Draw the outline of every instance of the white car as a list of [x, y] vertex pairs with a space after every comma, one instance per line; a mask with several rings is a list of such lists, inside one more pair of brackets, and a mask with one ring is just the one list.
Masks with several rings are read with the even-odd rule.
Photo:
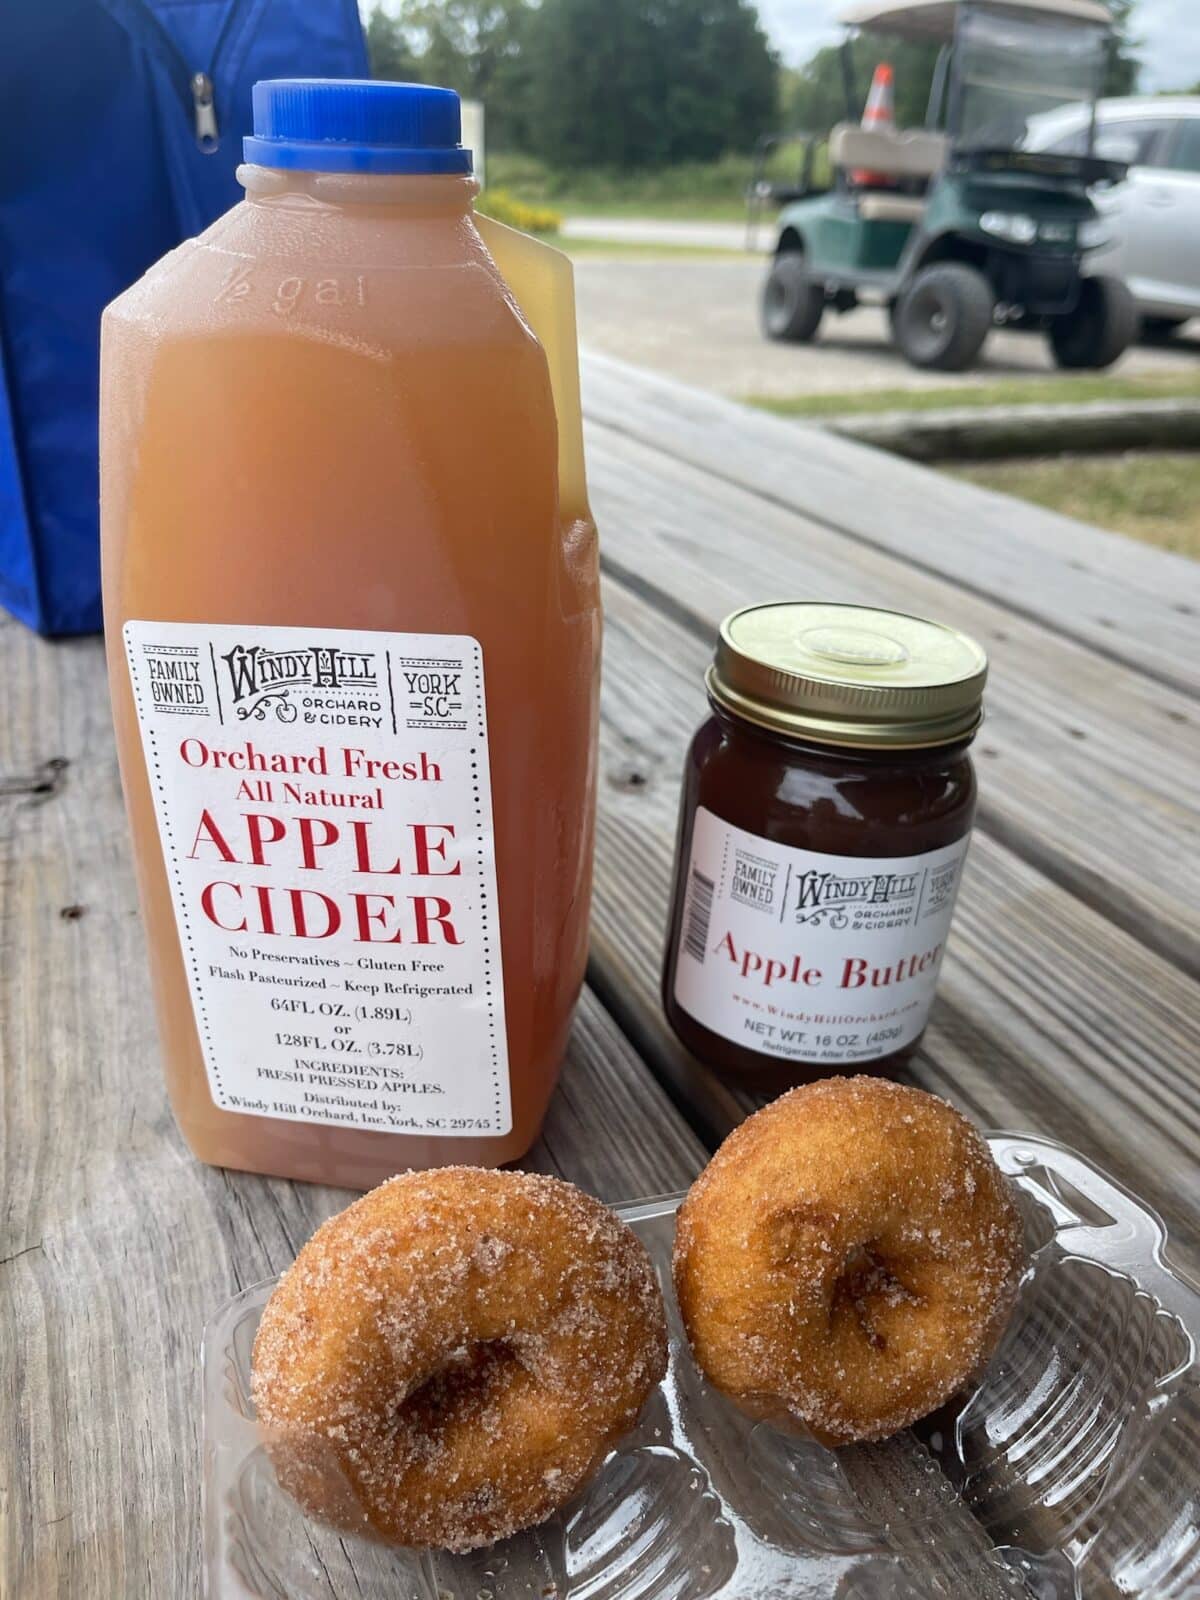
[[[1128, 175], [1119, 183], [1098, 186], [1091, 192], [1094, 203], [1111, 223], [1113, 242], [1090, 257], [1088, 269], [1125, 279], [1135, 298], [1147, 333], [1164, 337], [1200, 311], [1200, 97], [1166, 96], [1102, 100], [1097, 104], [1094, 155], [1128, 164]], [[1024, 145], [1030, 149], [1065, 154], [1085, 154], [1089, 132], [1086, 108], [1071, 106], [1031, 119]]]

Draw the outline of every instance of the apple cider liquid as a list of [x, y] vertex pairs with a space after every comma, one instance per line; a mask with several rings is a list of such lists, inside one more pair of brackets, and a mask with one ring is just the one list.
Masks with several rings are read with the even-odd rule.
[[170, 1097], [194, 1153], [212, 1164], [365, 1188], [405, 1166], [512, 1161], [535, 1140], [561, 1063], [585, 961], [593, 828], [599, 615], [596, 543], [584, 486], [570, 266], [554, 251], [473, 215], [469, 154], [459, 144], [458, 98], [447, 90], [373, 83], [260, 83], [239, 207], [161, 262], [105, 312], [102, 348], [102, 524], [106, 626], [114, 712]]

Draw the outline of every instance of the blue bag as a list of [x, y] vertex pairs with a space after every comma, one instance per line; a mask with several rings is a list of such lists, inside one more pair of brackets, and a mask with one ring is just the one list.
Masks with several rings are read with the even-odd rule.
[[251, 85], [261, 77], [367, 75], [366, 51], [355, 0], [23, 0], [5, 7], [0, 34], [0, 604], [45, 634], [87, 633], [101, 627], [97, 503], [97, 389], [99, 316], [104, 306], [182, 239], [196, 234], [241, 197], [234, 175], [251, 122]]

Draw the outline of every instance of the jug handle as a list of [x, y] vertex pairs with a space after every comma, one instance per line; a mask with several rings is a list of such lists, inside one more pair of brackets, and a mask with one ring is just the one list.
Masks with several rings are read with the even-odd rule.
[[567, 255], [543, 242], [477, 213], [474, 220], [478, 231], [526, 321], [541, 344], [547, 360], [557, 420], [560, 514], [564, 521], [590, 520], [585, 473], [573, 268]]

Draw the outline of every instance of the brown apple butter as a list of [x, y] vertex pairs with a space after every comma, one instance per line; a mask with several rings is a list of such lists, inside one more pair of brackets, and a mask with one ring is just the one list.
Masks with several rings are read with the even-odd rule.
[[685, 762], [674, 885], [663, 979], [663, 1000], [670, 1026], [693, 1053], [731, 1079], [775, 1086], [861, 1070], [886, 1071], [912, 1052], [924, 1031], [942, 961], [975, 809], [975, 783], [968, 747], [978, 727], [987, 665], [984, 651], [966, 635], [927, 620], [871, 608], [817, 603], [781, 603], [744, 608], [724, 620], [706, 681], [713, 714], [697, 730]]

